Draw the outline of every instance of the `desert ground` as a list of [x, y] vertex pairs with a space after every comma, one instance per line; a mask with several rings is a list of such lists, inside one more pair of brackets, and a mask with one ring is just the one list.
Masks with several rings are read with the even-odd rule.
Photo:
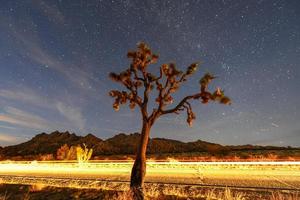
[[[293, 199], [297, 199], [300, 191], [300, 162], [180, 162], [176, 161], [162, 162], [149, 161], [147, 171], [145, 190], [147, 197], [153, 199], [273, 199], [288, 198]], [[18, 199], [14, 191], [18, 190], [17, 194], [30, 199], [40, 199], [44, 195], [46, 199], [125, 199], [129, 189], [129, 179], [132, 162], [98, 161], [87, 163], [63, 162], [17, 162], [8, 161], [0, 163], [0, 168], [1, 194], [8, 199]]]

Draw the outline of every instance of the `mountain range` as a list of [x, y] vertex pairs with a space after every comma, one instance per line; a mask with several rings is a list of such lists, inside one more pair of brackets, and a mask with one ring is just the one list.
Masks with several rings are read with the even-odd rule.
[[[86, 144], [87, 147], [93, 149], [93, 156], [123, 155], [134, 155], [139, 139], [139, 133], [127, 134], [122, 133], [105, 140], [99, 138], [92, 134], [88, 134], [85, 136], [78, 136], [74, 133], [55, 131], [49, 134], [45, 133], [38, 134], [29, 141], [16, 145], [4, 147], [0, 149], [0, 154], [2, 158], [8, 158], [17, 156], [21, 157], [51, 154], [56, 155], [57, 149], [66, 144], [69, 146]], [[193, 142], [182, 142], [180, 141], [162, 138], [150, 138], [147, 151], [150, 154], [165, 154], [201, 152], [216, 153], [222, 153], [230, 151], [251, 150], [277, 150], [288, 149], [284, 147], [264, 146], [245, 145], [235, 146], [226, 146], [198, 140]]]

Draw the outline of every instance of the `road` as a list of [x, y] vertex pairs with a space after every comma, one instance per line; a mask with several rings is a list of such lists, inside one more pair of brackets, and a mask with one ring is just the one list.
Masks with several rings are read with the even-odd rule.
[[[256, 189], [282, 189], [300, 191], [300, 162], [147, 162], [147, 167], [146, 184], [159, 184], [172, 185], [178, 187], [182, 186], [207, 187], [228, 187]], [[61, 162], [0, 162], [0, 181], [3, 183], [26, 184], [39, 184], [62, 187], [91, 188], [109, 188], [126, 189], [129, 180], [132, 162], [125, 162], [115, 161], [111, 162], [105, 161], [99, 161], [87, 163]]]

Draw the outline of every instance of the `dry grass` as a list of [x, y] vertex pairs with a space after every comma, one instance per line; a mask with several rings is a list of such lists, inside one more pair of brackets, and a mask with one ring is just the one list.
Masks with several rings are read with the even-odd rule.
[[7, 194], [7, 191], [4, 191], [6, 192], [2, 195], [0, 195], [0, 200], [7, 200], [8, 199], [10, 195]]
[[30, 191], [29, 191], [26, 193], [25, 194], [23, 198], [23, 200], [30, 200]]
[[224, 191], [224, 192], [219, 193], [215, 191], [215, 189], [208, 190], [204, 196], [203, 197], [207, 200], [246, 200], [246, 199], [243, 193], [239, 192], [234, 193], [228, 188], [227, 187]]
[[272, 193], [272, 194], [270, 198], [270, 200], [299, 200], [300, 198], [300, 197], [299, 193], [286, 194], [278, 193], [280, 192], [276, 192]]
[[228, 188], [226, 188], [224, 192], [223, 198], [225, 199], [223, 200], [245, 200], [243, 193], [239, 193], [233, 194], [233, 192]]
[[191, 198], [211, 200], [246, 200], [246, 196], [244, 193], [240, 192], [233, 192], [230, 188], [226, 188], [222, 191], [218, 190], [218, 192], [215, 188], [211, 189], [201, 189], [197, 191], [193, 190], [191, 191], [187, 191], [183, 188], [179, 188], [171, 185], [167, 187], [162, 188], [158, 185], [154, 185], [149, 189], [148, 187], [146, 191], [146, 196], [150, 199], [157, 198], [165, 196], [173, 196], [183, 198]]
[[[146, 199], [152, 200], [175, 199], [219, 200], [253, 200], [257, 199], [266, 200], [296, 200], [300, 199], [299, 193], [294, 193], [285, 191], [281, 192], [280, 191], [266, 194], [265, 193], [263, 197], [253, 193], [249, 193], [246, 191], [240, 192], [229, 188], [221, 189], [216, 188], [208, 189], [203, 188], [198, 190], [196, 193], [192, 192], [188, 192], [174, 187], [166, 187], [164, 188], [159, 185], [152, 185], [151, 190], [147, 189], [146, 194]], [[58, 192], [61, 196], [52, 199], [59, 199], [65, 196], [71, 194], [74, 198], [78, 194], [78, 198], [82, 199], [80, 195], [85, 194], [84, 199], [94, 199], [100, 197], [105, 200], [130, 200], [131, 195], [130, 191], [122, 191], [106, 192], [102, 190], [95, 192], [95, 190], [87, 190], [81, 191], [84, 189], [66, 189], [49, 187], [37, 186], [26, 186], [28, 187], [20, 186], [15, 186], [14, 190], [8, 191], [2, 190], [2, 195], [0, 195], [0, 200], [17, 199], [20, 199], [15, 197], [15, 195], [22, 196], [23, 200], [37, 199], [37, 193], [39, 197], [48, 195], [52, 195]], [[21, 191], [17, 187], [23, 187], [23, 192], [19, 193]], [[100, 196], [103, 191], [105, 195]], [[15, 193], [13, 191], [15, 190], [19, 192]]]

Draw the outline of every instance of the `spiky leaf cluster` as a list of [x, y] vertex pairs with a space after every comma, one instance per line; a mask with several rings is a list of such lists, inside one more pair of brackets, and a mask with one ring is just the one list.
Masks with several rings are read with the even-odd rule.
[[231, 102], [230, 98], [224, 95], [224, 91], [223, 91], [219, 88], [217, 88], [215, 92], [212, 93], [208, 91], [208, 86], [211, 82], [211, 81], [215, 79], [216, 77], [209, 73], [207, 73], [199, 80], [201, 94], [200, 97], [202, 101], [203, 104], [205, 104], [209, 102], [210, 101], [216, 101], [222, 104], [226, 104], [227, 105], [231, 104]]

